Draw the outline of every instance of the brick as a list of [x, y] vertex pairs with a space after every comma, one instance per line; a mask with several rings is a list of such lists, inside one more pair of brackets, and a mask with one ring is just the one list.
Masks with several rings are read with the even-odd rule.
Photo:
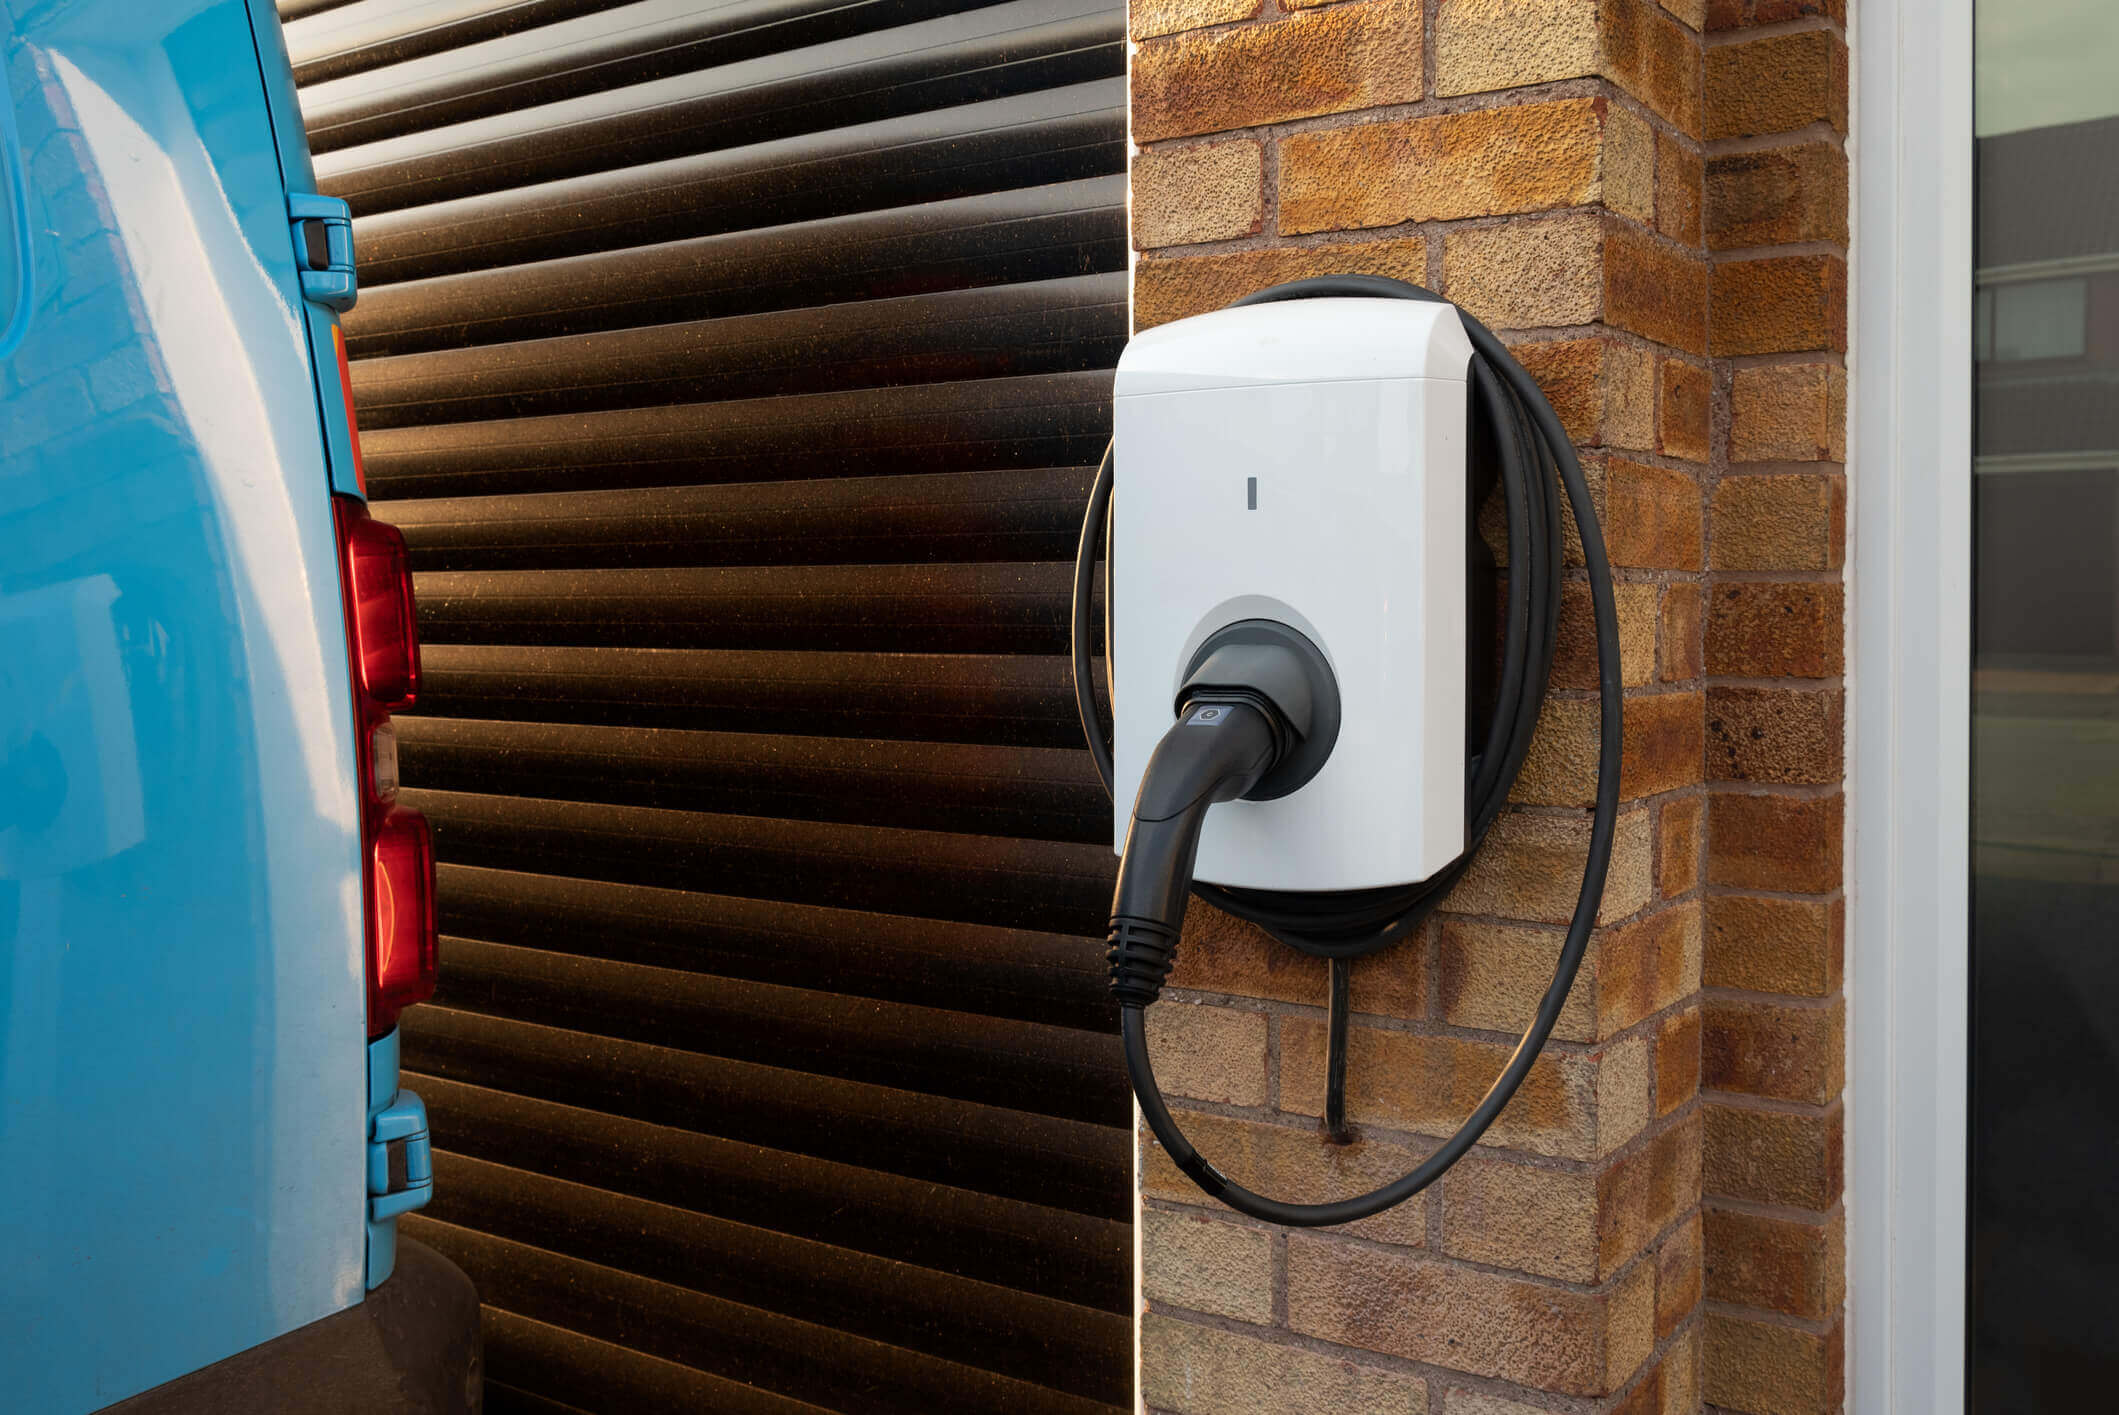
[[[1264, 930], [1195, 899], [1188, 911], [1183, 936], [1169, 981], [1169, 987], [1322, 1006], [1329, 986], [1327, 961], [1299, 952], [1271, 938]], [[1398, 946], [1351, 961], [1350, 998], [1353, 1011], [1412, 1018], [1426, 1015], [1429, 985], [1425, 936], [1417, 936]]]
[[1699, 136], [1703, 120], [1703, 71], [1700, 45], [1696, 38], [1651, 0], [1602, 0], [1603, 73], [1686, 135]]
[[1812, 255], [1737, 261], [1714, 266], [1712, 350], [1717, 357], [1818, 350], [1844, 353], [1847, 346], [1846, 265], [1839, 256]]
[[1443, 1407], [1444, 1415], [1550, 1415], [1546, 1408], [1529, 1406], [1491, 1394], [1452, 1387], [1446, 1392]]
[[1704, 187], [1703, 158], [1698, 149], [1666, 133], [1659, 132], [1657, 138], [1656, 228], [1662, 234], [1686, 246], [1697, 246], [1702, 242]]
[[1821, 1221], [1711, 1207], [1703, 1212], [1705, 1251], [1705, 1293], [1710, 1299], [1812, 1320], [1828, 1320], [1836, 1316], [1844, 1298], [1844, 1218], [1837, 1213]]
[[1709, 884], [1797, 893], [1823, 893], [1840, 888], [1842, 881], [1841, 846], [1843, 798], [1837, 795], [1819, 798], [1716, 792], [1710, 796], [1707, 876]]
[[1845, 558], [1846, 496], [1844, 479], [1838, 475], [1728, 476], [1717, 485], [1712, 508], [1713, 535], [1712, 568], [1728, 570], [1820, 570], [1840, 568]]
[[1665, 803], [1657, 815], [1657, 888], [1662, 897], [1669, 898], [1688, 893], [1699, 884], [1704, 803], [1701, 797], [1694, 796]]
[[1844, 25], [1847, 19], [1847, 0], [1752, 0], [1752, 11], [1748, 22], [1755, 25], [1767, 25], [1805, 18], [1823, 17]]
[[1786, 147], [1717, 155], [1707, 160], [1704, 176], [1705, 231], [1709, 248], [1721, 250], [1812, 241], [1845, 244], [1848, 238], [1848, 170], [1845, 152], [1836, 144], [1813, 142]]
[[1830, 677], [1841, 673], [1843, 658], [1843, 597], [1841, 585], [1829, 583], [1760, 581], [1717, 585], [1710, 596], [1705, 637], [1705, 662], [1709, 674], [1738, 677]]
[[1709, 1312], [1703, 1334], [1703, 1393], [1708, 1404], [1760, 1415], [1835, 1415], [1842, 1407], [1844, 1391], [1844, 1330], [1838, 1324], [1823, 1334], [1721, 1312]]
[[1188, 257], [1143, 255], [1136, 265], [1134, 281], [1134, 315], [1137, 329], [1146, 329], [1172, 320], [1220, 309], [1241, 296], [1273, 285], [1317, 275], [1347, 273], [1378, 275], [1425, 284], [1428, 250], [1424, 239], [1418, 236], [1352, 243], [1338, 243], [1296, 248], [1254, 250]]
[[1597, 1110], [1596, 1155], [1600, 1157], [1613, 1153], [1631, 1141], [1647, 1126], [1653, 1112], [1653, 1048], [1646, 1038], [1634, 1037], [1620, 1040], [1606, 1049], [1596, 1070]]
[[1652, 445], [1655, 392], [1653, 359], [1642, 351], [1604, 336], [1512, 344], [1511, 352], [1547, 395], [1569, 436], [1584, 446], [1605, 445], [1644, 450]]
[[1842, 977], [1843, 901], [1796, 900], [1738, 895], [1716, 895], [1707, 899], [1704, 981], [1711, 986], [1819, 997], [1838, 989]]
[[1734, 462], [1789, 461], [1845, 461], [1846, 370], [1838, 365], [1811, 363], [1740, 368], [1734, 372], [1731, 390], [1730, 458]]
[[1707, 0], [1661, 0], [1664, 9], [1696, 32], [1705, 30]]
[[1843, 1090], [1845, 1037], [1843, 1007], [1837, 998], [1821, 1006], [1713, 997], [1703, 1005], [1701, 1083], [1706, 1089], [1816, 1104], [1826, 1104]]
[[1246, 139], [1171, 149], [1144, 149], [1134, 157], [1131, 174], [1133, 237], [1136, 248], [1146, 249], [1233, 238], [1259, 232], [1263, 218], [1264, 148], [1257, 140]]
[[1286, 1342], [1189, 1323], [1151, 1312], [1141, 1318], [1141, 1396], [1147, 1406], [1181, 1415], [1303, 1415], [1332, 1410], [1375, 1412], [1379, 1415], [1424, 1415], [1428, 1408], [1425, 1376], [1363, 1364], [1338, 1355], [1326, 1355]]
[[1672, 1125], [1613, 1165], [1599, 1180], [1599, 1235], [1601, 1272], [1615, 1272], [1649, 1249], [1665, 1231], [1700, 1204], [1703, 1143], [1702, 1128], [1696, 1117]]
[[[1589, 1042], [1610, 1037], [1698, 989], [1703, 955], [1703, 928], [1697, 904], [1687, 904], [1594, 934], [1554, 1034], [1562, 1040]], [[1439, 942], [1442, 1018], [1455, 1026], [1518, 1035], [1527, 1025], [1552, 978], [1564, 935], [1556, 929], [1533, 929], [1462, 919], [1444, 921]]]
[[1280, 143], [1280, 226], [1287, 233], [1394, 225], [1404, 222], [1524, 213], [1587, 204], [1602, 198], [1605, 105], [1600, 99], [1576, 98], [1537, 104], [1368, 123], [1290, 136]]
[[1716, 686], [1707, 690], [1706, 707], [1707, 776], [1713, 780], [1797, 785], [1833, 783], [1843, 776], [1844, 693], [1837, 689], [1821, 692], [1793, 689]]
[[1824, 1112], [1769, 1110], [1710, 1102], [1703, 1107], [1705, 1126], [1703, 1187], [1711, 1195], [1823, 1211], [1839, 1201], [1843, 1180], [1843, 1109], [1837, 1105]]
[[1207, 1215], [1149, 1209], [1142, 1211], [1140, 1232], [1144, 1294], [1150, 1302], [1262, 1324], [1272, 1322], [1274, 1269], [1271, 1238], [1266, 1230]]
[[1696, 1334], [1673, 1345], [1611, 1410], [1611, 1415], [1697, 1415], [1701, 1407], [1699, 1388], [1699, 1363]]
[[[1677, 693], [1627, 699], [1624, 712], [1620, 795], [1625, 800], [1637, 799], [1698, 782], [1703, 725], [1703, 701], [1698, 693]], [[1511, 799], [1522, 803], [1585, 806], [1594, 802], [1600, 742], [1600, 704], [1582, 699], [1553, 699], [1546, 703]]]
[[[1442, 905], [1453, 912], [1506, 917], [1557, 924], [1569, 921], [1575, 905], [1591, 826], [1586, 814], [1558, 816], [1506, 812], [1496, 823], [1468, 870]], [[1599, 923], [1625, 918], [1641, 909], [1652, 896], [1652, 854], [1647, 811], [1631, 809], [1619, 815]]]
[[1844, 134], [1847, 128], [1848, 72], [1845, 44], [1830, 31], [1810, 30], [1712, 47], [1706, 54], [1705, 138], [1714, 140], [1792, 131], [1823, 120]]
[[1659, 1026], [1656, 1043], [1656, 1112], [1658, 1116], [1668, 1115], [1698, 1094], [1700, 1085], [1702, 1020], [1699, 1009], [1689, 1009], [1664, 1020]]
[[[1281, 1124], [1187, 1111], [1179, 1119], [1188, 1138], [1220, 1171], [1254, 1191], [1298, 1201], [1322, 1202], [1362, 1195], [1411, 1171], [1425, 1156], [1425, 1151], [1362, 1136], [1345, 1145], [1327, 1140], [1318, 1126]], [[1427, 1195], [1419, 1195], [1379, 1215], [1333, 1230], [1384, 1243], [1418, 1247], [1425, 1243]], [[1175, 1165], [1145, 1129], [1140, 1133], [1143, 1195], [1192, 1205], [1206, 1202], [1197, 1187]]]
[[1658, 678], [1664, 682], [1684, 681], [1699, 678], [1704, 672], [1701, 587], [1697, 584], [1680, 582], [1663, 589], [1660, 603], [1658, 637]]
[[1363, 0], [1243, 28], [1148, 39], [1138, 43], [1131, 68], [1133, 138], [1144, 143], [1411, 101], [1422, 96], [1422, 16], [1415, 0]]
[[1655, 183], [1656, 130], [1649, 121], [1624, 104], [1612, 104], [1607, 115], [1604, 203], [1609, 210], [1649, 226], [1654, 225], [1656, 196]]
[[[1555, 655], [1551, 678], [1552, 687], [1564, 689], [1595, 689], [1598, 685], [1598, 644], [1587, 585], [1571, 581], [1563, 583]], [[1627, 687], [1644, 686], [1654, 680], [1658, 618], [1658, 587], [1652, 584], [1624, 583], [1615, 586], [1622, 683]]]
[[1710, 453], [1712, 378], [1707, 370], [1675, 359], [1661, 360], [1661, 393], [1657, 444], [1667, 456], [1705, 463]]
[[1262, 1014], [1168, 999], [1147, 1012], [1148, 1032], [1159, 1082], [1170, 1095], [1254, 1107], [1267, 1100], [1266, 1077], [1267, 1021]]
[[[1694, 256], [1625, 225], [1614, 223], [1607, 228], [1605, 246], [1605, 319], [1614, 326], [1635, 332], [1654, 341], [1698, 355], [1708, 351], [1708, 266]], [[1716, 272], [1716, 296], [1719, 300], [1719, 276]]]
[[1555, 1170], [1472, 1156], [1460, 1161], [1445, 1177], [1442, 1184], [1443, 1252], [1472, 1261], [1573, 1282], [1596, 1282], [1606, 1275], [1599, 1249], [1599, 1200], [1597, 1176], [1583, 1170]]
[[1747, 0], [1707, 0], [1706, 19], [1706, 30], [1712, 32], [1742, 27], [1746, 21]]
[[1136, 40], [1210, 26], [1242, 21], [1255, 17], [1262, 8], [1262, 0], [1129, 0], [1129, 34]]
[[1506, 329], [1587, 324], [1602, 314], [1602, 223], [1596, 216], [1574, 215], [1539, 221], [1520, 222], [1449, 233], [1444, 242], [1444, 293], [1492, 328]]
[[1416, 1253], [1354, 1248], [1306, 1233], [1289, 1235], [1288, 1324], [1293, 1330], [1334, 1342], [1568, 1394], [1600, 1395], [1619, 1388], [1646, 1357], [1653, 1324], [1653, 1280], [1646, 1264], [1599, 1292], [1583, 1292], [1471, 1269]]
[[1697, 478], [1686, 472], [1613, 458], [1607, 470], [1605, 537], [1612, 565], [1622, 568], [1697, 570], [1702, 569], [1702, 498]]
[[1703, 1241], [1701, 1219], [1696, 1213], [1668, 1237], [1657, 1252], [1656, 1320], [1658, 1340], [1666, 1340], [1688, 1319], [1698, 1306], [1703, 1292], [1702, 1257]]
[[1602, 52], [1598, 0], [1441, 0], [1435, 18], [1436, 92], [1440, 97], [1526, 86], [1602, 73]]
[[[1355, 1022], [1349, 1034], [1346, 1103], [1350, 1121], [1443, 1137], [1454, 1132], [1489, 1088], [1513, 1050], [1513, 1044], [1377, 1029]], [[1598, 1065], [1588, 1057], [1547, 1051], [1536, 1062], [1517, 1093], [1486, 1136], [1489, 1143], [1562, 1158], [1589, 1159], [1598, 1154]], [[1282, 1108], [1294, 1114], [1323, 1115], [1326, 1031], [1322, 1019], [1288, 1018], [1282, 1029]]]

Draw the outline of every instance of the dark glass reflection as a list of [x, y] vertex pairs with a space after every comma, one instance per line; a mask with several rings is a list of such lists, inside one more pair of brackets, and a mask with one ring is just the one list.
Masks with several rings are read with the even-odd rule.
[[2119, 1408], [2119, 928], [2119, 81], [2119, 17], [2107, 0], [2013, 0], [1980, 6], [1978, 60], [1974, 701], [1973, 706], [1973, 1014], [1970, 1406], [1982, 1415]]

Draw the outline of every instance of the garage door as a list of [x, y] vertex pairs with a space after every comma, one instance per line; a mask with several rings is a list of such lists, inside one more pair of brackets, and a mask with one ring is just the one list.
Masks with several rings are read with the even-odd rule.
[[454, 1257], [484, 1294], [493, 1412], [1093, 1411], [1130, 1404], [1130, 1117], [1096, 941], [1112, 875], [1104, 801], [1075, 735], [1064, 664], [1067, 567], [1126, 327], [1122, 7], [1107, 0], [653, 0], [617, 6], [592, 0], [285, 0], [282, 9], [323, 189], [353, 203], [364, 293], [346, 325], [372, 494], [415, 551], [428, 686], [419, 716], [398, 719], [407, 796], [433, 820], [443, 864], [441, 991], [404, 1020], [405, 1067], [435, 1118], [438, 1198], [405, 1231]]

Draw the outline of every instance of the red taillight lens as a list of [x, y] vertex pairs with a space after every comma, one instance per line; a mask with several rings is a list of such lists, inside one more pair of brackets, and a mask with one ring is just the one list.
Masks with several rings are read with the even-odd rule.
[[404, 539], [395, 527], [373, 519], [359, 499], [334, 497], [356, 718], [356, 746], [364, 856], [369, 1036], [384, 1036], [396, 1023], [401, 1009], [432, 996], [437, 976], [437, 927], [434, 854], [430, 829], [418, 811], [396, 806], [396, 750], [389, 712], [412, 704], [419, 688], [419, 659], [409, 559]]
[[435, 866], [430, 828], [420, 812], [396, 807], [384, 814], [371, 845], [368, 877], [370, 1002], [369, 1021], [371, 1035], [380, 1035], [395, 1025], [400, 1010], [433, 995], [437, 973], [435, 888]]
[[419, 659], [409, 556], [403, 535], [396, 527], [372, 518], [358, 500], [342, 497], [336, 499], [356, 687], [385, 712], [409, 707], [416, 698], [419, 684]]

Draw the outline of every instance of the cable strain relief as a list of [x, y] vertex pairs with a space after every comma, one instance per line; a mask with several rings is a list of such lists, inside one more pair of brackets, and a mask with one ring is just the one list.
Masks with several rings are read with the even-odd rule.
[[1108, 938], [1109, 986], [1114, 999], [1122, 1006], [1144, 1008], [1156, 1002], [1172, 968], [1178, 940], [1177, 932], [1161, 921], [1145, 917], [1119, 915], [1111, 918]]

